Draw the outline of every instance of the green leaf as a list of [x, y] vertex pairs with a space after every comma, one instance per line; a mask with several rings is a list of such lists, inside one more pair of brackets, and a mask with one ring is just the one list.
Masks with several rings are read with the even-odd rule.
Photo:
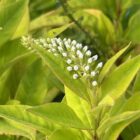
[[71, 23], [72, 24], [67, 24], [60, 27], [49, 30], [46, 34], [46, 37], [51, 37], [49, 38], [54, 37], [55, 37], [62, 33], [63, 32], [73, 24]]
[[17, 0], [19, 1], [13, 2], [12, 3], [8, 1], [5, 3], [0, 3], [0, 28], [1, 26], [0, 35], [0, 46], [1, 46], [7, 41], [11, 39], [15, 33], [15, 32], [19, 25], [21, 21], [23, 16], [24, 16], [25, 11], [28, 4], [28, 0]]
[[87, 9], [83, 11], [88, 12], [86, 13], [90, 14], [94, 16], [96, 20], [96, 24], [94, 28], [96, 28], [98, 35], [99, 36], [102, 38], [102, 41], [104, 38], [105, 42], [112, 44], [110, 43], [114, 42], [115, 38], [115, 33], [113, 25], [109, 18], [101, 11], [96, 9]]
[[[105, 100], [107, 99], [105, 99], [108, 96], [114, 100], [118, 98], [125, 92], [129, 85], [130, 84], [137, 73], [140, 67], [140, 56], [137, 56], [132, 59], [128, 60], [128, 61], [121, 65], [109, 75], [107, 79], [106, 78], [101, 86], [101, 90], [102, 98], [103, 98], [102, 103], [104, 99]], [[104, 98], [102, 97], [106, 97]]]
[[140, 97], [140, 92], [133, 94], [132, 97], [131, 97], [127, 100], [128, 101], [123, 104], [123, 105], [117, 113], [120, 113], [128, 111], [135, 111], [140, 110], [140, 103], [139, 105]]
[[65, 93], [66, 101], [67, 105], [71, 107], [76, 114], [81, 120], [84, 125], [90, 127], [88, 128], [93, 128], [94, 130], [94, 126], [92, 120], [93, 119], [91, 113], [91, 107], [88, 102], [84, 100], [80, 97], [75, 94], [77, 93], [74, 93], [69, 89], [66, 87], [65, 88]]
[[[104, 135], [103, 133], [105, 133], [105, 140], [115, 140], [126, 126], [127, 126], [131, 123], [138, 119], [140, 116], [140, 107], [139, 103], [140, 99], [140, 93], [135, 93], [137, 94], [133, 94], [132, 97], [131, 97], [122, 104], [122, 101], [124, 100], [118, 100], [121, 102], [117, 105], [119, 105], [116, 109], [116, 107], [111, 110], [109, 116], [110, 117], [105, 120], [104, 120], [100, 126], [98, 131]], [[120, 108], [118, 108], [119, 106]], [[120, 106], [121, 104], [121, 107]], [[107, 128], [109, 129], [106, 129]]]
[[116, 2], [111, 0], [105, 0], [107, 1], [101, 0], [96, 1], [98, 0], [75, 0], [77, 1], [73, 0], [69, 0], [68, 3], [72, 8], [77, 10], [77, 9], [79, 10], [80, 9], [84, 10], [82, 9], [91, 9], [96, 8], [94, 9], [99, 9], [111, 17], [114, 17], [116, 8], [115, 6]]
[[140, 21], [140, 17], [139, 19], [140, 15], [140, 11], [136, 12], [130, 19], [128, 24], [128, 28], [125, 36], [126, 38], [127, 39], [128, 39], [135, 43], [140, 43], [140, 26], [139, 25]]
[[[21, 59], [28, 56], [29, 54], [24, 47], [21, 46], [19, 42], [20, 42], [19, 40], [15, 40], [13, 41], [9, 41], [4, 45], [1, 47], [0, 48], [0, 76], [2, 72], [5, 68], [6, 67], [11, 66], [20, 59], [21, 62]], [[33, 54], [31, 58], [30, 56], [30, 60], [33, 56]], [[31, 51], [30, 54], [31, 55]]]
[[130, 44], [128, 45], [124, 48], [121, 50], [111, 58], [107, 61], [100, 73], [99, 78], [100, 83], [104, 78], [104, 77], [108, 76], [107, 75], [110, 71], [112, 67], [118, 58], [129, 48]]
[[50, 120], [57, 123], [62, 125], [63, 126], [75, 128], [82, 129], [91, 129], [89, 128], [82, 123], [82, 122], [75, 113], [68, 105], [61, 103], [52, 103], [48, 104], [50, 103], [29, 109], [29, 111], [37, 115], [38, 115], [47, 120]]
[[0, 135], [10, 135], [23, 136], [29, 138], [31, 140], [35, 140], [35, 135], [36, 137], [35, 133], [35, 130], [31, 129], [31, 128], [24, 125], [20, 123], [19, 123], [9, 120], [0, 119]]
[[[9, 66], [6, 65], [6, 68], [5, 66], [1, 69], [2, 75], [0, 77], [1, 82], [0, 83], [0, 102], [1, 104], [5, 104], [9, 99], [11, 99], [15, 98], [15, 94], [16, 92], [21, 79], [25, 72], [26, 72], [27, 68], [31, 62], [32, 62], [34, 58], [27, 56], [29, 57], [22, 57], [24, 58], [19, 60], [21, 61], [15, 61], [17, 62], [13, 63]], [[3, 73], [2, 71], [5, 69], [5, 70]]]
[[98, 129], [98, 135], [104, 140], [116, 140], [124, 128], [128, 126], [131, 123], [136, 120], [140, 117], [140, 111], [128, 111], [130, 112], [126, 112], [121, 114], [107, 119], [103, 122]]
[[78, 130], [70, 129], [65, 129], [67, 128], [63, 129], [57, 130], [49, 137], [49, 140], [85, 140], [83, 136], [82, 138], [82, 136]]
[[30, 126], [30, 128], [32, 128], [41, 132], [46, 135], [49, 135], [57, 128], [59, 127], [55, 125], [55, 129], [53, 124], [43, 119], [42, 118], [27, 111], [26, 110], [30, 108], [31, 108], [31, 106], [21, 105], [0, 105], [0, 116], [3, 118], [15, 121], [15, 122], [20, 123], [26, 126]]
[[111, 108], [109, 112], [110, 117], [111, 116], [115, 116], [114, 115], [118, 114], [118, 113], [121, 108], [126, 102], [127, 100], [123, 94], [122, 96], [118, 98], [115, 102], [115, 103]]
[[134, 83], [133, 90], [134, 93], [139, 92], [140, 92], [140, 84], [139, 86], [140, 82], [140, 70], [137, 75]]
[[140, 135], [139, 135], [137, 136], [132, 140], [140, 140]]
[[140, 4], [140, 0], [135, 1], [131, 0], [123, 0], [121, 1], [121, 5], [123, 9], [124, 10], [125, 10], [134, 6]]
[[65, 16], [60, 15], [60, 10], [56, 10], [54, 11], [48, 12], [42, 15], [31, 21], [30, 26], [30, 31], [36, 30], [44, 27], [53, 27], [60, 26], [64, 25], [69, 22], [69, 19]]
[[20, 23], [19, 24], [12, 38], [12, 40], [27, 34], [29, 29], [29, 12], [28, 5], [26, 8], [23, 16]]
[[30, 14], [31, 18], [35, 18], [36, 17], [43, 13], [45, 12], [43, 11], [47, 12], [53, 10], [57, 8], [58, 4], [56, 1], [57, 0], [42, 0], [38, 1], [30, 0]]
[[43, 103], [45, 99], [47, 91], [47, 81], [46, 76], [44, 70], [43, 64], [41, 59], [38, 59], [30, 65], [27, 69], [25, 75], [24, 73], [20, 81], [18, 88], [16, 92], [15, 99], [20, 100], [22, 104], [34, 105], [38, 105]]
[[139, 119], [135, 121], [125, 128], [121, 134], [121, 136], [123, 139], [124, 140], [131, 140], [135, 137], [140, 134], [140, 124], [139, 126], [140, 122], [140, 119]]

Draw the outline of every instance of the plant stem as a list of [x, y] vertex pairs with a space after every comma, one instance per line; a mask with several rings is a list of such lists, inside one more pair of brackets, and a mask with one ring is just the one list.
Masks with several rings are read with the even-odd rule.
[[[114, 21], [114, 27], [116, 35], [116, 39], [118, 38], [119, 34], [118, 35], [119, 31], [118, 33], [119, 30], [119, 26], [120, 18], [122, 12], [121, 5], [121, 1], [120, 0], [116, 0], [116, 19]], [[117, 40], [116, 41], [113, 46], [113, 49], [116, 54], [119, 50], [117, 42]]]
[[[63, 0], [59, 0], [60, 3], [63, 9], [70, 20], [76, 24], [74, 25], [78, 25], [77, 26], [86, 36], [87, 37], [90, 39], [91, 43], [95, 45], [96, 47], [97, 45], [97, 44], [94, 38], [92, 37], [91, 36], [81, 25], [73, 16], [69, 11], [64, 1], [63, 3]], [[104, 55], [99, 49], [96, 49], [98, 48], [93, 46], [95, 52], [101, 56]]]

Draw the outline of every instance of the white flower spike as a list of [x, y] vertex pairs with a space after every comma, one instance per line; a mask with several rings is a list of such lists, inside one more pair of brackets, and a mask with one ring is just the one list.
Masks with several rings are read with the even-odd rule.
[[72, 76], [73, 79], [79, 79], [83, 77], [92, 87], [96, 87], [98, 84], [97, 80], [98, 81], [97, 77], [101, 68], [103, 67], [103, 62], [101, 62], [97, 63], [98, 55], [91, 56], [92, 54], [92, 53], [88, 48], [88, 46], [84, 46], [83, 48], [82, 44], [78, 43], [74, 40], [72, 41], [71, 39], [63, 38], [65, 39], [57, 38], [48, 38], [46, 39], [42, 38], [38, 39], [34, 39], [29, 36], [25, 37], [22, 37], [21, 41], [22, 41], [23, 46], [24, 46], [30, 50], [34, 50], [34, 47], [35, 45], [40, 47], [54, 55], [54, 57], [61, 57], [64, 63], [65, 63], [64, 66], [66, 66], [66, 70], [69, 71]]

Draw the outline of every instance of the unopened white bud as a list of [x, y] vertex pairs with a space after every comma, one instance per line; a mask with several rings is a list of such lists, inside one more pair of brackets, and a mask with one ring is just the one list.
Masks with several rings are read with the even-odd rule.
[[61, 46], [58, 46], [58, 49], [60, 52], [64, 50], [63, 49]]
[[88, 46], [85, 46], [83, 49], [84, 53], [85, 52], [88, 50]]
[[63, 44], [62, 42], [58, 42], [58, 43], [61, 47]]
[[64, 43], [67, 39], [65, 38], [63, 39]]
[[69, 44], [71, 43], [71, 39], [69, 39], [67, 40]]
[[96, 74], [95, 70], [94, 72], [93, 70], [91, 73], [91, 77], [92, 75], [94, 77]]
[[62, 55], [63, 57], [67, 57], [67, 53], [63, 52]]
[[70, 47], [69, 43], [68, 45], [67, 43], [66, 48], [69, 49]]
[[57, 46], [56, 43], [52, 43], [53, 47], [56, 47]]
[[76, 65], [74, 67], [75, 72], [76, 71], [80, 68]]
[[91, 59], [90, 57], [88, 60], [88, 63], [92, 63], [93, 61], [92, 57]]
[[86, 53], [87, 56], [91, 56], [91, 51], [89, 49]]
[[103, 62], [99, 62], [101, 63], [98, 63], [97, 68], [102, 68], [103, 64]]
[[92, 60], [97, 60], [98, 59], [98, 55], [94, 55], [92, 58], [94, 59]]
[[78, 49], [76, 53], [81, 60], [83, 57], [83, 55], [81, 51], [79, 50]]
[[46, 43], [46, 40], [42, 38], [38, 40], [41, 41], [39, 42], [43, 44]]
[[76, 46], [77, 50], [78, 49], [82, 48], [82, 45], [78, 43]]
[[71, 49], [73, 51], [75, 51], [76, 47], [75, 49], [75, 46], [72, 46]]
[[85, 70], [87, 71], [91, 68], [88, 66], [89, 65], [85, 66]]
[[76, 45], [77, 42], [74, 40], [72, 41], [72, 45]]
[[78, 74], [73, 74], [73, 79], [77, 79], [79, 77]]
[[83, 54], [81, 53], [77, 56], [81, 59], [83, 59]]
[[92, 86], [95, 86], [93, 87], [97, 86], [97, 81], [92, 81]]
[[67, 61], [67, 64], [71, 64], [72, 62], [72, 60], [71, 59], [67, 59], [66, 63]]
[[80, 50], [77, 50], [76, 54], [78, 55], [82, 52]]
[[57, 43], [59, 43], [63, 41], [59, 38], [56, 38]]
[[72, 71], [72, 67], [70, 66], [68, 66], [67, 69], [68, 71]]

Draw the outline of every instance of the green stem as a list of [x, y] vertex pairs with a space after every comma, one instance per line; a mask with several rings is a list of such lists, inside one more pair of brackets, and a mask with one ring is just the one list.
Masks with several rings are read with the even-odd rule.
[[[81, 25], [73, 16], [69, 11], [65, 3], [65, 2], [62, 1], [64, 0], [59, 0], [60, 3], [63, 9], [70, 20], [76, 24], [74, 25], [78, 25], [77, 26], [85, 35], [87, 37], [90, 39], [91, 43], [95, 45], [96, 47], [97, 45], [97, 44], [94, 38], [84, 29]], [[96, 49], [98, 48], [93, 46], [95, 52], [101, 56], [105, 55], [100, 51], [100, 49]]]
[[[119, 32], [119, 27], [120, 17], [122, 12], [121, 5], [121, 1], [120, 0], [116, 0], [116, 19], [114, 21], [114, 27], [116, 35], [116, 39], [117, 39], [119, 35], [118, 32], [119, 34], [118, 30]], [[119, 50], [118, 46], [117, 41], [116, 41], [113, 46], [113, 49], [115, 53], [119, 51]]]
[[[94, 133], [93, 140], [99, 140], [99, 137], [97, 133], [97, 130], [100, 124], [100, 122], [102, 118], [103, 108], [101, 108], [101, 110], [100, 108], [96, 118], [95, 119], [95, 128]], [[94, 105], [92, 109], [92, 110], [97, 107], [98, 107], [99, 102], [99, 98], [98, 87], [95, 89], [94, 88], [94, 92], [93, 95], [95, 99]]]

